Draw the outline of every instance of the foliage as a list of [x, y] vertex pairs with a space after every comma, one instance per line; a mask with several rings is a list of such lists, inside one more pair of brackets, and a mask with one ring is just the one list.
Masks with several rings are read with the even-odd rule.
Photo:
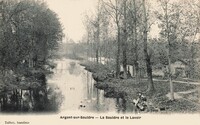
[[[16, 99], [14, 103], [15, 107], [19, 107], [19, 100], [21, 101], [22, 97], [18, 97], [23, 90], [28, 90], [32, 91], [40, 87], [45, 88], [46, 82], [46, 75], [50, 73], [50, 70], [54, 67], [51, 61], [55, 56], [55, 50], [57, 50], [63, 36], [62, 29], [59, 19], [53, 11], [49, 9], [45, 2], [41, 2], [37, 0], [3, 0], [0, 4], [0, 75], [1, 79], [0, 84], [0, 98], [3, 99], [1, 108], [6, 110], [7, 101], [9, 97], [9, 92], [14, 94], [11, 96], [16, 96]], [[34, 95], [38, 94], [36, 91]]]

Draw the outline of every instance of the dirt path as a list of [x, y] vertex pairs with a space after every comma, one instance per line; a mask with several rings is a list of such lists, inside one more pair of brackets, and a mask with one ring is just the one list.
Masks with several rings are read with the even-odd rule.
[[[184, 95], [186, 95], [191, 94], [191, 96], [193, 92], [194, 94], [197, 90], [198, 93], [198, 89], [193, 89], [191, 90], [178, 92], [174, 92], [174, 98], [177, 99], [182, 99], [190, 102], [194, 104], [195, 105], [200, 106], [200, 99], [197, 98], [195, 99], [198, 99], [198, 102], [195, 102], [191, 100], [191, 97], [185, 98]], [[170, 93], [169, 93], [165, 96], [168, 97], [170, 100]], [[194, 97], [193, 95], [192, 97]]]
[[[200, 85], [200, 83], [198, 82], [191, 82], [179, 81], [173, 80], [173, 83], [183, 83], [187, 84]], [[169, 80], [163, 80], [157, 79], [153, 79], [153, 81], [167, 82]]]

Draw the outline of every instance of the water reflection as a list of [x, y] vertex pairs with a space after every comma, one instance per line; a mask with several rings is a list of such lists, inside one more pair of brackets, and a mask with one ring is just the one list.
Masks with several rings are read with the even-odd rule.
[[83, 109], [81, 110], [96, 112], [114, 112], [121, 113], [132, 112], [133, 110], [132, 104], [127, 103], [125, 99], [119, 98], [107, 98], [104, 96], [105, 94], [104, 90], [100, 90], [95, 87], [94, 84], [97, 83], [93, 80], [92, 75], [91, 73], [87, 71], [83, 71], [82, 81], [85, 85], [85, 91], [86, 89], [85, 96], [86, 98], [84, 102], [86, 105], [87, 106]]
[[59, 110], [62, 112], [71, 110], [74, 111], [78, 111], [99, 112], [112, 112], [121, 113], [132, 112], [133, 110], [132, 104], [131, 104], [122, 98], [107, 98], [103, 95], [106, 93], [102, 90], [97, 89], [94, 85], [96, 82], [92, 79], [92, 74], [84, 69], [84, 67], [80, 66], [77, 61], [65, 59], [57, 60], [55, 62], [57, 65], [55, 69], [53, 70], [54, 74], [49, 76], [42, 76], [41, 86], [37, 87], [31, 88], [9, 90], [1, 91], [4, 93], [0, 95], [0, 101], [1, 111], [7, 111], [5, 112], [11, 111], [18, 112], [16, 111], [29, 112], [33, 112], [52, 111], [54, 112]]
[[70, 62], [70, 64], [68, 68], [66, 69], [68, 70], [70, 75], [74, 75], [78, 76], [82, 73], [81, 72], [80, 68], [79, 68], [77, 63], [75, 62]]
[[46, 86], [42, 86], [37, 88], [23, 89], [17, 89], [10, 91], [4, 91], [4, 93], [0, 100], [0, 107], [1, 112], [34, 112], [57, 111], [60, 104], [61, 104], [61, 100], [59, 100], [59, 98], [56, 98], [60, 96], [60, 94], [55, 92], [52, 88]]

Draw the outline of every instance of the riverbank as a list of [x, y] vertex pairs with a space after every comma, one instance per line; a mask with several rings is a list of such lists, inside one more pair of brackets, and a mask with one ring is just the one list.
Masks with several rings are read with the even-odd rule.
[[[168, 81], [162, 81], [156, 80], [155, 82], [154, 80], [155, 89], [156, 89], [153, 95], [144, 95], [147, 97], [148, 103], [148, 112], [162, 112], [160, 111], [167, 113], [192, 113], [199, 112], [200, 110], [199, 97], [198, 90], [199, 86], [197, 85], [182, 83], [174, 83], [175, 100], [170, 102], [169, 97], [169, 85]], [[141, 81], [138, 85], [134, 79], [119, 79], [113, 78], [108, 75], [111, 71], [112, 70], [102, 64], [98, 65], [96, 63], [90, 62], [81, 62], [81, 65], [85, 67], [85, 69], [93, 73], [93, 78], [98, 82], [95, 86], [99, 89], [101, 89], [105, 91], [105, 95], [106, 97], [117, 98], [122, 98], [126, 100], [127, 102], [131, 103], [133, 99], [137, 99], [137, 96], [139, 92], [144, 93], [147, 89], [148, 85], [147, 80], [143, 79]]]

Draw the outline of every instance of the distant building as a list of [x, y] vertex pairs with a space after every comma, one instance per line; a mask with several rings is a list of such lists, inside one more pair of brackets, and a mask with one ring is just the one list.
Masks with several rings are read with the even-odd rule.
[[[186, 71], [188, 67], [188, 64], [186, 62], [179, 60], [175, 61], [177, 62], [171, 63], [171, 74], [176, 77], [186, 77], [187, 75]], [[154, 77], [166, 77], [168, 73], [168, 65], [156, 64], [158, 65], [153, 66], [152, 69], [152, 73]]]
[[186, 70], [187, 64], [183, 61], [177, 61], [171, 64], [171, 71], [172, 75], [177, 75], [182, 77], [186, 77]]
[[[139, 74], [141, 78], [146, 77], [147, 77], [146, 69], [145, 64], [144, 62], [139, 62]], [[132, 64], [128, 64], [126, 68], [127, 68], [127, 70], [133, 78], [135, 75], [135, 68]], [[123, 66], [121, 63], [120, 67], [120, 71], [124, 71]]]
[[[186, 77], [187, 75], [186, 71], [188, 67], [188, 64], [186, 62], [179, 60], [171, 64], [171, 72], [173, 76], [180, 77]], [[157, 64], [153, 66], [152, 69], [152, 75], [155, 77], [163, 77], [167, 76], [168, 68], [168, 66], [166, 65], [161, 64]], [[147, 77], [146, 68], [147, 67], [143, 67], [141, 66], [139, 70], [139, 73], [141, 78], [143, 77]], [[132, 77], [133, 76], [134, 78], [135, 74], [135, 71], [134, 66], [130, 65], [127, 65], [127, 71], [129, 71]], [[120, 64], [120, 71], [124, 71], [123, 68], [122, 64], [121, 66]]]
[[[130, 72], [131, 76], [134, 76], [134, 72], [132, 71], [134, 71], [134, 67], [131, 65], [127, 65], [127, 71]], [[123, 65], [120, 65], [120, 71], [125, 71], [123, 69]]]

